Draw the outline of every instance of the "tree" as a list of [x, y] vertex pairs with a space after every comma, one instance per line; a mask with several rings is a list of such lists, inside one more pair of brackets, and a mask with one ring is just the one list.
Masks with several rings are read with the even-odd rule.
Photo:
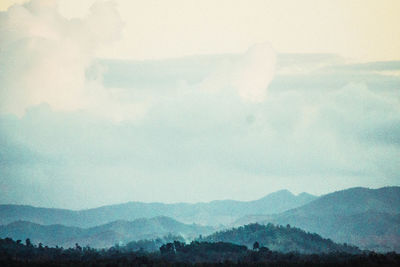
[[169, 253], [173, 253], [175, 252], [175, 248], [174, 243], [169, 243], [162, 245], [160, 248], [161, 255], [162, 254]]
[[181, 251], [185, 246], [185, 244], [181, 242], [177, 241], [175, 241], [173, 242], [175, 250], [176, 251]]
[[29, 238], [28, 237], [25, 241], [26, 246], [28, 247], [32, 247], [32, 244]]
[[260, 247], [259, 243], [256, 241], [253, 245], [253, 250], [258, 250]]
[[75, 245], [75, 249], [79, 251], [82, 251], [82, 247], [78, 245], [80, 244], [76, 243]]

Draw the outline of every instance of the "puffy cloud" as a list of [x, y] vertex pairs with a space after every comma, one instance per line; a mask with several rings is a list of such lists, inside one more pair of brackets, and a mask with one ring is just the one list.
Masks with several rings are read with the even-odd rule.
[[[94, 59], [95, 51], [120, 37], [123, 24], [113, 2], [96, 1], [85, 14], [78, 17], [65, 17], [59, 10], [60, 5], [67, 5], [62, 1], [34, 0], [21, 5], [15, 5], [0, 14], [0, 113], [12, 113], [21, 116], [27, 108], [44, 103], [48, 104], [55, 110], [73, 111], [82, 109], [94, 114], [120, 121], [126, 119], [139, 118], [162, 99], [157, 95], [153, 96], [142, 92], [148, 88], [141, 86], [122, 89], [104, 87], [102, 80], [107, 67]], [[249, 102], [263, 102], [266, 98], [268, 86], [274, 76], [275, 54], [269, 45], [261, 44], [252, 47], [245, 53], [226, 60], [216, 66], [214, 71], [199, 83], [190, 86], [189, 91], [199, 87], [208, 91], [212, 90], [227, 95], [236, 94], [243, 100]], [[175, 81], [173, 90], [177, 90], [181, 94], [185, 94], [188, 89], [186, 78], [178, 75], [179, 81]]]
[[68, 19], [62, 16], [58, 9], [58, 1], [46, 0], [34, 0], [22, 5], [14, 5], [4, 12], [0, 12], [0, 113], [12, 113], [21, 115], [27, 107], [43, 103], [49, 103], [54, 109], [65, 110], [88, 109], [99, 110], [101, 104], [108, 104], [110, 96], [98, 79], [88, 79], [86, 73], [87, 69], [92, 63], [94, 52], [98, 47], [119, 38], [123, 24], [113, 2], [99, 1], [92, 5], [86, 17]]

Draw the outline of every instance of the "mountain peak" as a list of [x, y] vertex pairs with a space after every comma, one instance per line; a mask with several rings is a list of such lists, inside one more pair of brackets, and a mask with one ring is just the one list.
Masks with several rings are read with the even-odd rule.
[[271, 194], [275, 194], [274, 193], [277, 194], [282, 194], [291, 195], [295, 195], [293, 193], [286, 189], [281, 189], [283, 190], [279, 190], [273, 193]]
[[267, 199], [272, 197], [276, 198], [274, 197], [294, 197], [295, 195], [288, 190], [286, 189], [281, 189], [283, 190], [279, 190], [268, 194], [260, 199], [258, 200]]

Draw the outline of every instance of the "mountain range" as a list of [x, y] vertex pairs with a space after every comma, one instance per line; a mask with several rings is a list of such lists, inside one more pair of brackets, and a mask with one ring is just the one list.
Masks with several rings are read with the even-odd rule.
[[210, 234], [215, 230], [213, 227], [190, 224], [184, 224], [168, 217], [157, 217], [148, 219], [137, 219], [133, 221], [117, 221], [89, 228], [83, 228], [60, 225], [42, 225], [25, 221], [17, 221], [6, 225], [0, 226], [0, 237], [10, 237], [16, 240], [24, 240], [28, 238], [35, 244], [42, 243], [49, 246], [75, 247], [76, 242], [82, 246], [87, 246], [98, 248], [107, 248], [119, 244], [125, 244], [132, 241], [147, 239], [153, 239], [170, 235], [176, 236], [190, 240], [192, 240], [200, 234]]
[[77, 211], [63, 209], [41, 208], [19, 205], [0, 205], [0, 224], [7, 224], [15, 221], [22, 220], [44, 225], [61, 224], [67, 226], [71, 226], [87, 228], [119, 220], [124, 220], [129, 221], [141, 218], [150, 218], [160, 216], [166, 216], [171, 217], [184, 223], [194, 223], [213, 226], [230, 224], [241, 217], [251, 214], [270, 214], [279, 213], [294, 208], [299, 207], [317, 198], [318, 197], [305, 193], [299, 194], [297, 196], [286, 190], [282, 190], [270, 194], [260, 199], [252, 201], [219, 200], [206, 203], [197, 203], [193, 204], [185, 203], [168, 204], [156, 203], [131, 202], [115, 205], [105, 206], [97, 208]]
[[269, 215], [259, 215], [245, 216], [237, 220], [233, 225], [237, 226], [256, 222], [266, 224], [271, 222], [284, 225], [288, 224], [296, 226], [308, 231], [317, 233], [324, 237], [329, 238], [337, 242], [347, 242], [358, 246], [364, 249], [368, 249], [378, 251], [400, 251], [400, 187], [386, 187], [378, 189], [355, 188], [334, 192], [320, 197], [313, 201], [300, 207], [283, 212], [284, 213]]
[[69, 246], [76, 243], [98, 247], [108, 246], [120, 242], [124, 243], [141, 239], [152, 239], [170, 234], [181, 236], [190, 241], [199, 235], [211, 234], [216, 231], [253, 223], [266, 224], [271, 223], [299, 228], [314, 233], [338, 243], [346, 243], [358, 246], [362, 249], [374, 250], [379, 252], [400, 251], [400, 187], [388, 187], [373, 189], [357, 187], [331, 193], [318, 197], [304, 193], [296, 196], [286, 190], [276, 192], [254, 201], [240, 201], [226, 200], [192, 204], [186, 203], [169, 204], [132, 202], [79, 211], [40, 208], [16, 205], [0, 205], [0, 237], [11, 237], [15, 239], [24, 239], [29, 237], [45, 244]]
[[93, 248], [108, 248], [116, 245], [120, 246], [127, 245], [123, 248], [136, 250], [147, 249], [151, 251], [157, 251], [160, 246], [167, 241], [180, 240], [178, 241], [193, 240], [200, 242], [223, 242], [246, 246], [251, 250], [255, 242], [274, 251], [286, 253], [294, 251], [305, 254], [338, 252], [357, 253], [362, 252], [357, 247], [335, 243], [329, 239], [325, 239], [316, 234], [307, 233], [300, 229], [287, 226], [251, 224], [227, 230], [217, 231], [211, 227], [184, 224], [167, 217], [156, 217], [148, 219], [138, 219], [130, 222], [126, 221], [118, 221], [86, 229], [59, 225], [41, 225], [24, 221], [19, 221], [0, 227], [0, 236], [6, 236], [11, 237], [15, 240], [24, 240], [28, 237], [34, 245], [43, 244], [51, 247], [60, 246], [67, 248], [74, 247], [78, 244], [85, 247], [89, 246]]

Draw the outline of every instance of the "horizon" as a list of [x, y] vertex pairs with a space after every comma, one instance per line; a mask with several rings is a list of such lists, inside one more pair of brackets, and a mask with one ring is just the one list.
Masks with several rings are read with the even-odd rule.
[[[315, 197], [315, 199], [338, 192], [362, 188], [360, 189], [374, 190], [378, 190], [388, 188], [400, 187], [400, 186], [392, 185], [394, 186], [387, 186], [374, 188], [366, 187], [359, 187], [361, 186], [347, 188], [330, 192], [324, 194], [318, 195], [311, 194], [307, 192], [294, 193], [286, 189], [283, 189], [264, 194], [264, 195], [258, 198], [250, 200], [230, 199], [216, 199], [207, 201], [193, 202], [146, 202], [133, 200], [125, 202], [115, 203], [111, 203], [99, 206], [90, 207], [77, 209], [73, 209], [60, 207], [54, 207], [38, 206], [26, 204], [20, 203], [22, 204], [14, 203], [0, 203], [0, 206], [24, 206], [36, 208], [53, 209], [65, 210], [76, 211], [81, 211], [95, 209], [105, 207], [124, 205], [132, 203], [155, 204], [163, 204], [167, 205], [186, 204], [192, 205], [201, 204], [211, 204], [214, 202], [232, 201], [237, 202], [252, 202], [257, 201], [274, 194], [278, 193], [287, 192], [296, 197], [305, 194], [310, 196]], [[163, 214], [159, 216], [164, 216]]]
[[377, 188], [400, 185], [400, 32], [399, 1], [335, 1], [317, 0], [291, 1], [191, 1], [173, 0], [169, 1], [25, 0], [9, 0], [0, 2], [0, 204], [23, 204], [42, 207], [60, 207], [77, 210], [127, 202], [194, 203], [224, 200], [250, 201], [283, 189], [298, 194], [302, 192], [319, 195], [355, 187]]

